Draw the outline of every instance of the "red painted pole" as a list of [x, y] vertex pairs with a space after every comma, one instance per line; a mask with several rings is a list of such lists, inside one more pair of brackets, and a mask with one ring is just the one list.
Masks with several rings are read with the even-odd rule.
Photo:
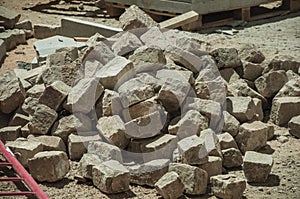
[[43, 191], [32, 177], [25, 169], [20, 163], [13, 155], [10, 151], [8, 151], [6, 147], [0, 139], [0, 150], [9, 163], [11, 163], [14, 169], [20, 176], [20, 178], [23, 178], [29, 187], [35, 194], [39, 199], [49, 199], [49, 198], [44, 191]]

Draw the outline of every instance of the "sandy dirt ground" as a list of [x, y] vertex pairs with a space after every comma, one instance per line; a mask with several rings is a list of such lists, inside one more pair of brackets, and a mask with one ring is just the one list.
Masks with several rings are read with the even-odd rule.
[[[238, 32], [232, 35], [228, 35], [216, 33], [207, 33], [207, 31], [202, 31], [199, 33], [191, 33], [193, 37], [203, 39], [214, 44], [214, 46], [234, 46], [246, 43], [255, 44], [265, 55], [268, 61], [278, 54], [285, 54], [294, 56], [300, 61], [300, 12], [265, 20], [247, 23], [244, 27], [235, 27]], [[271, 174], [265, 183], [257, 184], [248, 184], [243, 198], [254, 199], [262, 198], [283, 199], [300, 199], [300, 141], [289, 134], [287, 129], [283, 128], [278, 128], [275, 132], [275, 136], [262, 151], [273, 155], [274, 163]], [[52, 198], [66, 199], [81, 198], [159, 198], [155, 190], [150, 188], [137, 186], [131, 186], [131, 191], [123, 194], [112, 195], [108, 196], [102, 193], [90, 183], [79, 183], [74, 179], [78, 166], [78, 162], [71, 162], [72, 168], [66, 179], [56, 183], [40, 183], [41, 188]], [[34, 0], [0, 0], [0, 5], [13, 9], [22, 14], [21, 20], [30, 19], [34, 24], [41, 23], [60, 25], [60, 19], [65, 15], [47, 14], [29, 10], [24, 10], [21, 8], [32, 5], [38, 1]], [[21, 45], [11, 51], [2, 66], [0, 73], [6, 70], [10, 70], [16, 67], [16, 61], [25, 61], [30, 62], [35, 56], [34, 50], [32, 45], [35, 39], [30, 39], [26, 45]], [[120, 23], [115, 19], [100, 16], [96, 18], [77, 16], [76, 18], [102, 23], [118, 27]], [[1, 183], [0, 189], [6, 189], [13, 190], [15, 186], [8, 183]], [[287, 137], [287, 141], [283, 143], [277, 140], [280, 135]], [[227, 172], [234, 173], [242, 177], [243, 175], [241, 169]], [[204, 196], [190, 198], [216, 198], [208, 194]], [[20, 51], [25, 52], [25, 54], [15, 54]], [[0, 172], [0, 176], [5, 174]]]

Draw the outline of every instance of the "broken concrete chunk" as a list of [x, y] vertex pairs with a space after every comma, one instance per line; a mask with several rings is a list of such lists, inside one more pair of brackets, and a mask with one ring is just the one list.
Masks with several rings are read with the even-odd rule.
[[7, 126], [9, 127], [0, 128], [0, 140], [4, 143], [6, 143], [8, 141], [13, 141], [17, 139], [21, 134], [21, 126]]
[[8, 29], [12, 29], [14, 28], [16, 23], [17, 23], [21, 16], [21, 14], [19, 14], [14, 11], [9, 9], [2, 6], [0, 6], [0, 20], [4, 22], [0, 25], [2, 25], [6, 28]]
[[268, 73], [267, 73], [255, 80], [255, 85], [260, 94], [261, 94], [265, 97], [273, 97], [284, 85], [288, 80], [286, 75], [285, 71], [279, 70], [281, 71], [272, 71]]
[[296, 116], [291, 119], [288, 124], [290, 131], [289, 129], [290, 134], [294, 135], [295, 137], [300, 138], [300, 115], [298, 116]]
[[96, 102], [103, 92], [104, 90], [103, 86], [100, 84], [98, 79], [96, 78], [84, 78], [86, 79], [81, 79], [71, 90], [67, 98], [67, 102], [65, 107], [69, 109], [67, 110], [72, 110], [72, 112], [88, 113], [93, 109]]
[[271, 169], [273, 165], [273, 160], [271, 155], [259, 153], [252, 151], [247, 151], [245, 154], [243, 166], [243, 170], [248, 182], [265, 182], [267, 179], [271, 171]]
[[40, 97], [39, 99], [39, 103], [44, 104], [53, 109], [57, 111], [60, 107], [67, 96], [71, 89], [71, 87], [61, 81], [55, 81], [50, 85], [46, 87], [43, 93]]
[[158, 182], [154, 184], [157, 191], [164, 199], [168, 199], [179, 198], [183, 193], [184, 189], [184, 185], [181, 180], [179, 176], [176, 172], [172, 171], [170, 171], [160, 178]]
[[24, 115], [19, 113], [16, 113], [10, 121], [8, 125], [11, 126], [19, 126], [23, 127], [24, 126], [30, 121], [31, 117], [29, 116]]
[[242, 63], [238, 55], [238, 51], [236, 49], [232, 48], [220, 48], [215, 50], [210, 53], [211, 55], [214, 59], [219, 69], [222, 68], [234, 68], [242, 66]]
[[20, 83], [19, 79], [17, 77], [14, 72], [5, 72], [4, 74], [0, 75], [0, 94], [1, 92], [0, 99], [0, 111], [4, 113], [10, 113], [16, 109], [24, 100], [24, 90]]
[[122, 163], [123, 161], [121, 150], [117, 147], [108, 143], [107, 143], [100, 141], [94, 141], [96, 142], [91, 142], [88, 146], [88, 150], [87, 148], [88, 153], [96, 154], [97, 155], [104, 161], [112, 160], [116, 160]]
[[69, 158], [72, 160], [80, 160], [84, 153], [85, 154], [87, 152], [87, 148], [89, 143], [95, 141], [102, 141], [101, 137], [98, 135], [80, 135], [70, 134], [68, 138], [68, 148]]
[[132, 62], [123, 57], [117, 56], [111, 60], [106, 64], [96, 73], [96, 77], [100, 79], [101, 84], [103, 85], [105, 89], [115, 90], [126, 81], [130, 79], [135, 75], [135, 71], [134, 71]]
[[236, 141], [240, 149], [243, 154], [247, 151], [251, 151], [258, 150], [264, 146], [266, 145], [268, 134], [269, 127], [268, 125], [264, 123], [259, 121], [254, 121], [256, 122], [249, 123], [245, 123], [240, 126], [240, 129], [238, 134], [235, 138]]
[[270, 121], [277, 125], [282, 126], [286, 125], [290, 120], [291, 118], [295, 116], [300, 115], [300, 97], [281, 97], [277, 98], [274, 98], [272, 102], [272, 106], [270, 116]]
[[33, 141], [29, 141], [25, 139], [24, 140], [20, 140], [10, 141], [6, 143], [6, 147], [10, 147], [8, 148], [16, 155], [19, 162], [26, 168], [28, 168], [28, 160], [33, 157], [34, 157], [34, 155], [42, 151], [43, 151], [43, 147], [41, 143], [39, 142]]
[[43, 93], [45, 91], [45, 87], [44, 84], [37, 84], [35, 85], [28, 90], [26, 92], [26, 97], [29, 97], [39, 99], [39, 98]]
[[121, 33], [121, 35], [116, 42], [112, 45], [112, 49], [115, 54], [120, 56], [124, 56], [128, 54], [129, 53], [134, 52], [135, 50], [143, 45], [142, 43], [136, 35], [130, 32], [124, 32], [126, 33]]
[[207, 172], [197, 167], [188, 165], [186, 164], [175, 163], [171, 163], [169, 166], [169, 172], [172, 171], [176, 172], [184, 185], [184, 192], [188, 194], [195, 195], [205, 194], [206, 193], [207, 183], [208, 177]]
[[120, 116], [116, 115], [107, 117], [102, 117], [98, 120], [97, 127], [97, 128], [100, 134], [103, 136], [113, 144], [122, 149], [126, 148], [129, 142], [129, 140], [126, 136], [126, 132], [125, 125]]
[[88, 179], [92, 179], [92, 171], [93, 167], [102, 163], [103, 162], [98, 155], [89, 153], [84, 153], [82, 157], [79, 162], [80, 167], [79, 168], [79, 174], [83, 177]]
[[240, 123], [236, 118], [226, 111], [223, 111], [224, 123], [223, 129], [222, 130], [223, 132], [227, 132], [231, 134], [232, 136], [236, 136], [238, 132], [240, 124]]
[[[66, 153], [61, 151], [44, 151], [46, 152], [42, 152], [38, 153], [32, 158], [28, 160], [28, 165], [30, 173], [35, 180], [42, 182], [56, 182], [64, 178], [65, 175], [69, 172], [70, 168], [70, 166], [68, 158]], [[40, 172], [42, 171], [48, 171], [46, 172]]]
[[29, 129], [31, 134], [47, 134], [50, 130], [52, 126], [56, 120], [58, 116], [58, 115], [55, 110], [52, 109], [45, 105], [39, 104], [36, 108], [34, 113], [30, 121], [29, 125]]
[[34, 37], [37, 39], [42, 39], [50, 37], [57, 35], [60, 35], [61, 30], [60, 26], [49, 25], [45, 24], [34, 24], [33, 28], [34, 32]]
[[223, 166], [227, 168], [232, 168], [241, 166], [243, 162], [243, 157], [239, 149], [233, 148], [227, 148], [229, 149], [222, 150], [223, 160]]
[[92, 171], [93, 179], [93, 184], [103, 192], [109, 194], [124, 192], [128, 191], [129, 189], [130, 177], [129, 171], [121, 164], [117, 161], [115, 160], [111, 160], [102, 163], [93, 167], [93, 173]]
[[241, 122], [243, 122], [250, 121], [253, 117], [255, 113], [255, 105], [251, 97], [227, 97], [227, 111], [237, 119]]
[[31, 135], [26, 138], [30, 141], [34, 141], [39, 142], [42, 144], [44, 152], [45, 151], [62, 151], [66, 152], [66, 148], [65, 144], [61, 138], [56, 136], [50, 136], [46, 135], [36, 136]]
[[139, 28], [147, 28], [151, 27], [158, 26], [158, 23], [157, 23], [148, 15], [138, 7], [136, 5], [132, 5], [119, 17], [122, 27], [123, 30], [129, 30]]
[[225, 175], [220, 175], [211, 177], [210, 181], [212, 186], [212, 191], [215, 196], [222, 198], [230, 198], [235, 199], [242, 198], [244, 190], [246, 189], [246, 181], [232, 174], [227, 174]]

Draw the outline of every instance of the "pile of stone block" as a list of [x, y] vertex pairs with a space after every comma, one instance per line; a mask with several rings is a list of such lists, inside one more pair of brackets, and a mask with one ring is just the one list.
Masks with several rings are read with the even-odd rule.
[[[267, 64], [261, 52], [255, 49], [218, 48], [210, 52], [200, 51], [202, 41], [196, 40], [177, 30], [164, 30], [154, 27], [147, 29], [139, 29], [114, 35], [112, 40], [99, 35], [92, 36], [84, 47], [62, 48], [47, 56], [45, 64], [29, 71], [17, 70], [0, 75], [0, 137], [15, 154], [21, 163], [30, 171], [32, 176], [39, 181], [55, 182], [62, 179], [70, 169], [69, 161], [79, 161], [80, 167], [78, 175], [92, 182], [101, 191], [108, 194], [125, 192], [130, 189], [129, 184], [155, 187], [160, 195], [166, 198], [177, 198], [184, 194], [199, 195], [207, 193], [209, 185], [216, 196], [223, 198], [241, 198], [246, 187], [246, 182], [266, 182], [273, 164], [272, 156], [258, 152], [274, 136], [274, 126], [289, 126], [291, 134], [299, 138], [300, 96], [299, 98], [300, 63], [291, 57], [276, 57]], [[245, 178], [241, 179], [232, 174], [224, 175], [224, 169], [243, 169]]]

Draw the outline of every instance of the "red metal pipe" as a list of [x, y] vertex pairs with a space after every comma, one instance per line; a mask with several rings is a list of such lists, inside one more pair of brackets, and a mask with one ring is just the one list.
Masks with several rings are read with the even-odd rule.
[[[0, 150], [9, 163], [11, 163], [15, 171], [19, 174], [21, 178], [24, 178], [26, 183], [29, 187], [39, 199], [49, 199], [49, 198], [44, 191], [40, 188], [36, 182], [32, 177], [25, 169], [15, 157], [8, 151], [6, 147], [0, 139]], [[19, 191], [18, 193], [20, 193]]]

